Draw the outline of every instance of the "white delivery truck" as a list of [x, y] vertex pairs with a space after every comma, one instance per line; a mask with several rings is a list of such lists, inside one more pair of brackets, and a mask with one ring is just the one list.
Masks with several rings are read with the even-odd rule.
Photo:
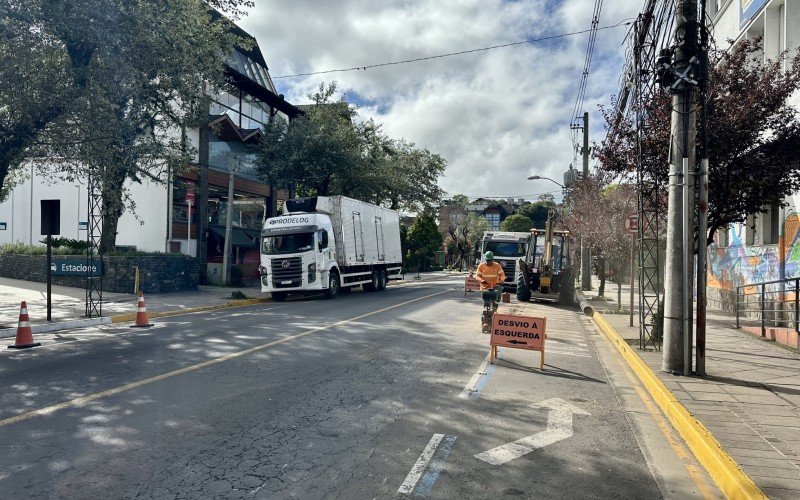
[[520, 258], [525, 258], [531, 239], [531, 232], [486, 231], [482, 239], [481, 262], [485, 261], [485, 254], [488, 250], [493, 252], [495, 261], [501, 265], [506, 276], [506, 280], [503, 284], [504, 288], [512, 290], [516, 289], [520, 272], [517, 262]]
[[266, 219], [261, 233], [261, 291], [270, 293], [274, 300], [282, 301], [291, 293], [323, 292], [327, 298], [333, 298], [340, 292], [350, 291], [353, 287], [362, 286], [365, 291], [384, 291], [388, 280], [400, 278], [402, 262], [399, 222], [399, 216], [396, 211], [342, 196], [319, 196], [285, 201], [282, 215]]

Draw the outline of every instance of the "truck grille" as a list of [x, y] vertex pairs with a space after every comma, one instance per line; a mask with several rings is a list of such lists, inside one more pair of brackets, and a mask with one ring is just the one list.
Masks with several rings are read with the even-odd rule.
[[506, 276], [506, 280], [503, 283], [507, 285], [516, 285], [515, 277], [516, 265], [516, 260], [504, 260], [498, 259], [495, 261], [500, 264], [503, 269]]
[[273, 285], [274, 288], [285, 288], [298, 287], [302, 285], [302, 262], [300, 257], [292, 257], [290, 258], [275, 258], [271, 260], [271, 269]]

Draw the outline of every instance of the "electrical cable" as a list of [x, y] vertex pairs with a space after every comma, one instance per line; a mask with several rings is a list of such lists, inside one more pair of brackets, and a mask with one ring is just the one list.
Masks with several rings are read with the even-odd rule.
[[304, 73], [293, 74], [277, 76], [272, 76], [273, 80], [299, 77], [340, 72], [345, 72], [370, 69], [389, 66], [405, 64], [449, 57], [479, 52], [520, 45], [528, 44], [562, 38], [588, 33], [593, 31], [605, 30], [631, 24], [631, 18], [625, 18], [615, 24], [573, 32], [557, 34], [539, 38], [530, 39], [509, 43], [478, 48], [429, 56], [368, 65]]
[[[603, 0], [595, 0], [591, 25], [581, 80], [570, 120], [570, 135], [574, 148], [577, 152], [578, 144], [578, 137], [577, 130], [583, 127], [577, 122], [579, 114], [583, 108], [585, 95], [596, 38], [598, 26], [602, 9]], [[576, 156], [573, 161], [577, 160]]]

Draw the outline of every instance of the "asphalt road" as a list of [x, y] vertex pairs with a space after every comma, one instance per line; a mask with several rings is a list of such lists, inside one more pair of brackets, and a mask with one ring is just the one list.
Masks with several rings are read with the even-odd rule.
[[407, 495], [436, 498], [651, 498], [719, 495], [691, 458], [681, 456], [680, 448], [635, 394], [633, 383], [600, 338], [575, 311], [545, 306], [529, 306], [529, 312], [549, 318], [545, 371], [538, 370], [539, 353], [502, 348], [496, 365], [485, 365], [488, 337], [480, 332], [478, 295], [464, 296], [458, 281], [440, 281], [370, 293], [354, 292], [332, 301], [312, 298], [174, 317], [144, 331], [117, 325], [47, 338], [42, 349], [0, 352], [0, 443], [0, 498], [381, 498]]

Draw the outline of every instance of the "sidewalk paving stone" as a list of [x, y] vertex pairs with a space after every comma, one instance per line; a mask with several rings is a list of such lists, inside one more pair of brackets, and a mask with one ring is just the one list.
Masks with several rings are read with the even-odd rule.
[[[707, 324], [706, 363], [707, 377], [685, 377], [661, 372], [662, 352], [650, 348], [645, 351], [639, 350], [639, 329], [637, 320], [634, 327], [628, 327], [628, 315], [603, 314], [604, 318], [635, 351], [686, 409], [707, 428], [728, 453], [763, 491], [772, 498], [800, 498], [800, 353], [735, 329], [735, 318], [721, 311], [708, 310], [710, 320]], [[598, 307], [613, 307], [608, 303], [592, 302]]]

